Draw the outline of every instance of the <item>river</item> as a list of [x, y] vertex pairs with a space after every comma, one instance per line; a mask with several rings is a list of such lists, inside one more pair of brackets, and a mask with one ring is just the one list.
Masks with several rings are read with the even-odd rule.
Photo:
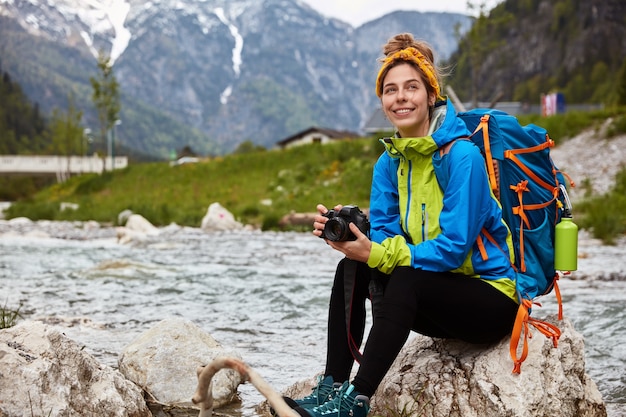
[[[249, 231], [207, 233], [199, 229], [173, 225], [160, 229], [159, 235], [131, 245], [117, 244], [114, 228], [97, 227], [94, 223], [34, 222], [22, 220], [0, 221], [0, 305], [15, 309], [18, 305], [23, 319], [38, 319], [58, 326], [104, 364], [116, 367], [119, 353], [140, 334], [165, 318], [180, 317], [193, 321], [225, 347], [238, 351], [246, 362], [278, 390], [323, 370], [327, 305], [334, 269], [341, 256], [311, 234]], [[592, 239], [580, 239], [579, 270], [561, 280], [565, 314], [586, 339], [586, 370], [599, 387], [611, 417], [626, 416], [626, 273], [624, 269], [626, 242], [616, 246], [604, 246]], [[254, 407], [263, 399], [249, 383], [239, 387], [243, 405], [236, 415], [255, 416]], [[549, 295], [542, 298], [543, 308], [533, 310], [538, 317], [556, 312], [555, 296]]]

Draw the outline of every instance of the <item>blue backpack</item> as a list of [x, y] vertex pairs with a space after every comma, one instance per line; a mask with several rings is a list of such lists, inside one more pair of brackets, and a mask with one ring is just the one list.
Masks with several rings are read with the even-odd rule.
[[[559, 306], [559, 319], [562, 319], [562, 304], [557, 282], [559, 275], [554, 266], [554, 249], [555, 227], [560, 220], [563, 206], [570, 203], [566, 193], [564, 175], [555, 166], [548, 151], [554, 144], [544, 128], [534, 125], [521, 126], [517, 118], [499, 110], [489, 109], [474, 109], [458, 115], [473, 133], [470, 138], [480, 149], [485, 159], [492, 191], [501, 203], [504, 219], [509, 227], [513, 238], [515, 257], [514, 266], [517, 272], [516, 284], [520, 305], [511, 340], [511, 355], [515, 363], [513, 372], [519, 373], [527, 352], [528, 324], [532, 325], [553, 340], [555, 347], [561, 332], [555, 325], [529, 317], [535, 297], [551, 292], [554, 288]], [[517, 348], [523, 332], [524, 340], [522, 354], [518, 357]]]

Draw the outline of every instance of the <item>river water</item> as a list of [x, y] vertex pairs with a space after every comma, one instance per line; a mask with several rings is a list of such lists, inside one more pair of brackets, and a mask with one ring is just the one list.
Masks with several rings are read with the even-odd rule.
[[[207, 233], [195, 228], [185, 228], [173, 225], [160, 229], [159, 235], [128, 245], [117, 244], [114, 228], [101, 228], [92, 223], [34, 222], [22, 220], [0, 221], [0, 305], [15, 309], [18, 305], [24, 319], [38, 319], [57, 326], [104, 364], [116, 367], [119, 353], [140, 334], [165, 318], [180, 317], [193, 321], [225, 347], [239, 352], [244, 360], [279, 391], [324, 369], [327, 306], [334, 269], [341, 256], [311, 234], [249, 231]], [[586, 339], [586, 370], [599, 387], [611, 416], [626, 416], [626, 272], [624, 266], [626, 243], [610, 248], [590, 239], [580, 239], [579, 271], [561, 280], [565, 314]], [[255, 416], [254, 407], [263, 399], [249, 383], [239, 387], [243, 405], [232, 415]], [[554, 313], [556, 308], [553, 295], [543, 298], [543, 308], [533, 310], [537, 317]]]

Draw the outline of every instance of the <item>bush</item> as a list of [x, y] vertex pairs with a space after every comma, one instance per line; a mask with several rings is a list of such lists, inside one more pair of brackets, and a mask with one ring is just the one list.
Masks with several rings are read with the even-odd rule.
[[576, 205], [576, 209], [582, 213], [581, 220], [578, 222], [580, 227], [591, 230], [594, 237], [600, 239], [607, 244], [615, 244], [616, 238], [626, 233], [626, 170], [622, 170], [616, 177], [616, 185], [612, 191], [604, 195], [592, 198]]
[[546, 129], [553, 140], [558, 144], [577, 135], [586, 129], [593, 128], [597, 128], [609, 118], [614, 118], [615, 129], [619, 131], [622, 122], [617, 121], [624, 117], [625, 108], [614, 107], [606, 109], [586, 112], [584, 111], [573, 111], [548, 117], [543, 117], [539, 115], [528, 115], [517, 117], [522, 124], [534, 123]]
[[280, 224], [279, 226], [280, 218], [278, 215], [272, 214], [268, 214], [263, 217], [261, 228], [263, 231], [276, 230], [280, 230]]
[[607, 131], [607, 137], [610, 138], [626, 133], [626, 114], [622, 114], [615, 117], [613, 121], [609, 127]]
[[60, 211], [60, 207], [59, 203], [43, 201], [32, 202], [24, 201], [14, 202], [5, 212], [6, 218], [26, 217], [34, 221], [47, 219], [52, 220], [57, 220]]

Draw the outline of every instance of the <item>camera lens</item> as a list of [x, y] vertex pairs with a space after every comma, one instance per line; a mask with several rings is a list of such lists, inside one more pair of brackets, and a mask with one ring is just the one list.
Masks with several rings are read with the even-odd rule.
[[341, 218], [337, 217], [333, 218], [326, 222], [324, 230], [324, 233], [327, 239], [333, 241], [345, 241], [350, 230], [347, 223]]

